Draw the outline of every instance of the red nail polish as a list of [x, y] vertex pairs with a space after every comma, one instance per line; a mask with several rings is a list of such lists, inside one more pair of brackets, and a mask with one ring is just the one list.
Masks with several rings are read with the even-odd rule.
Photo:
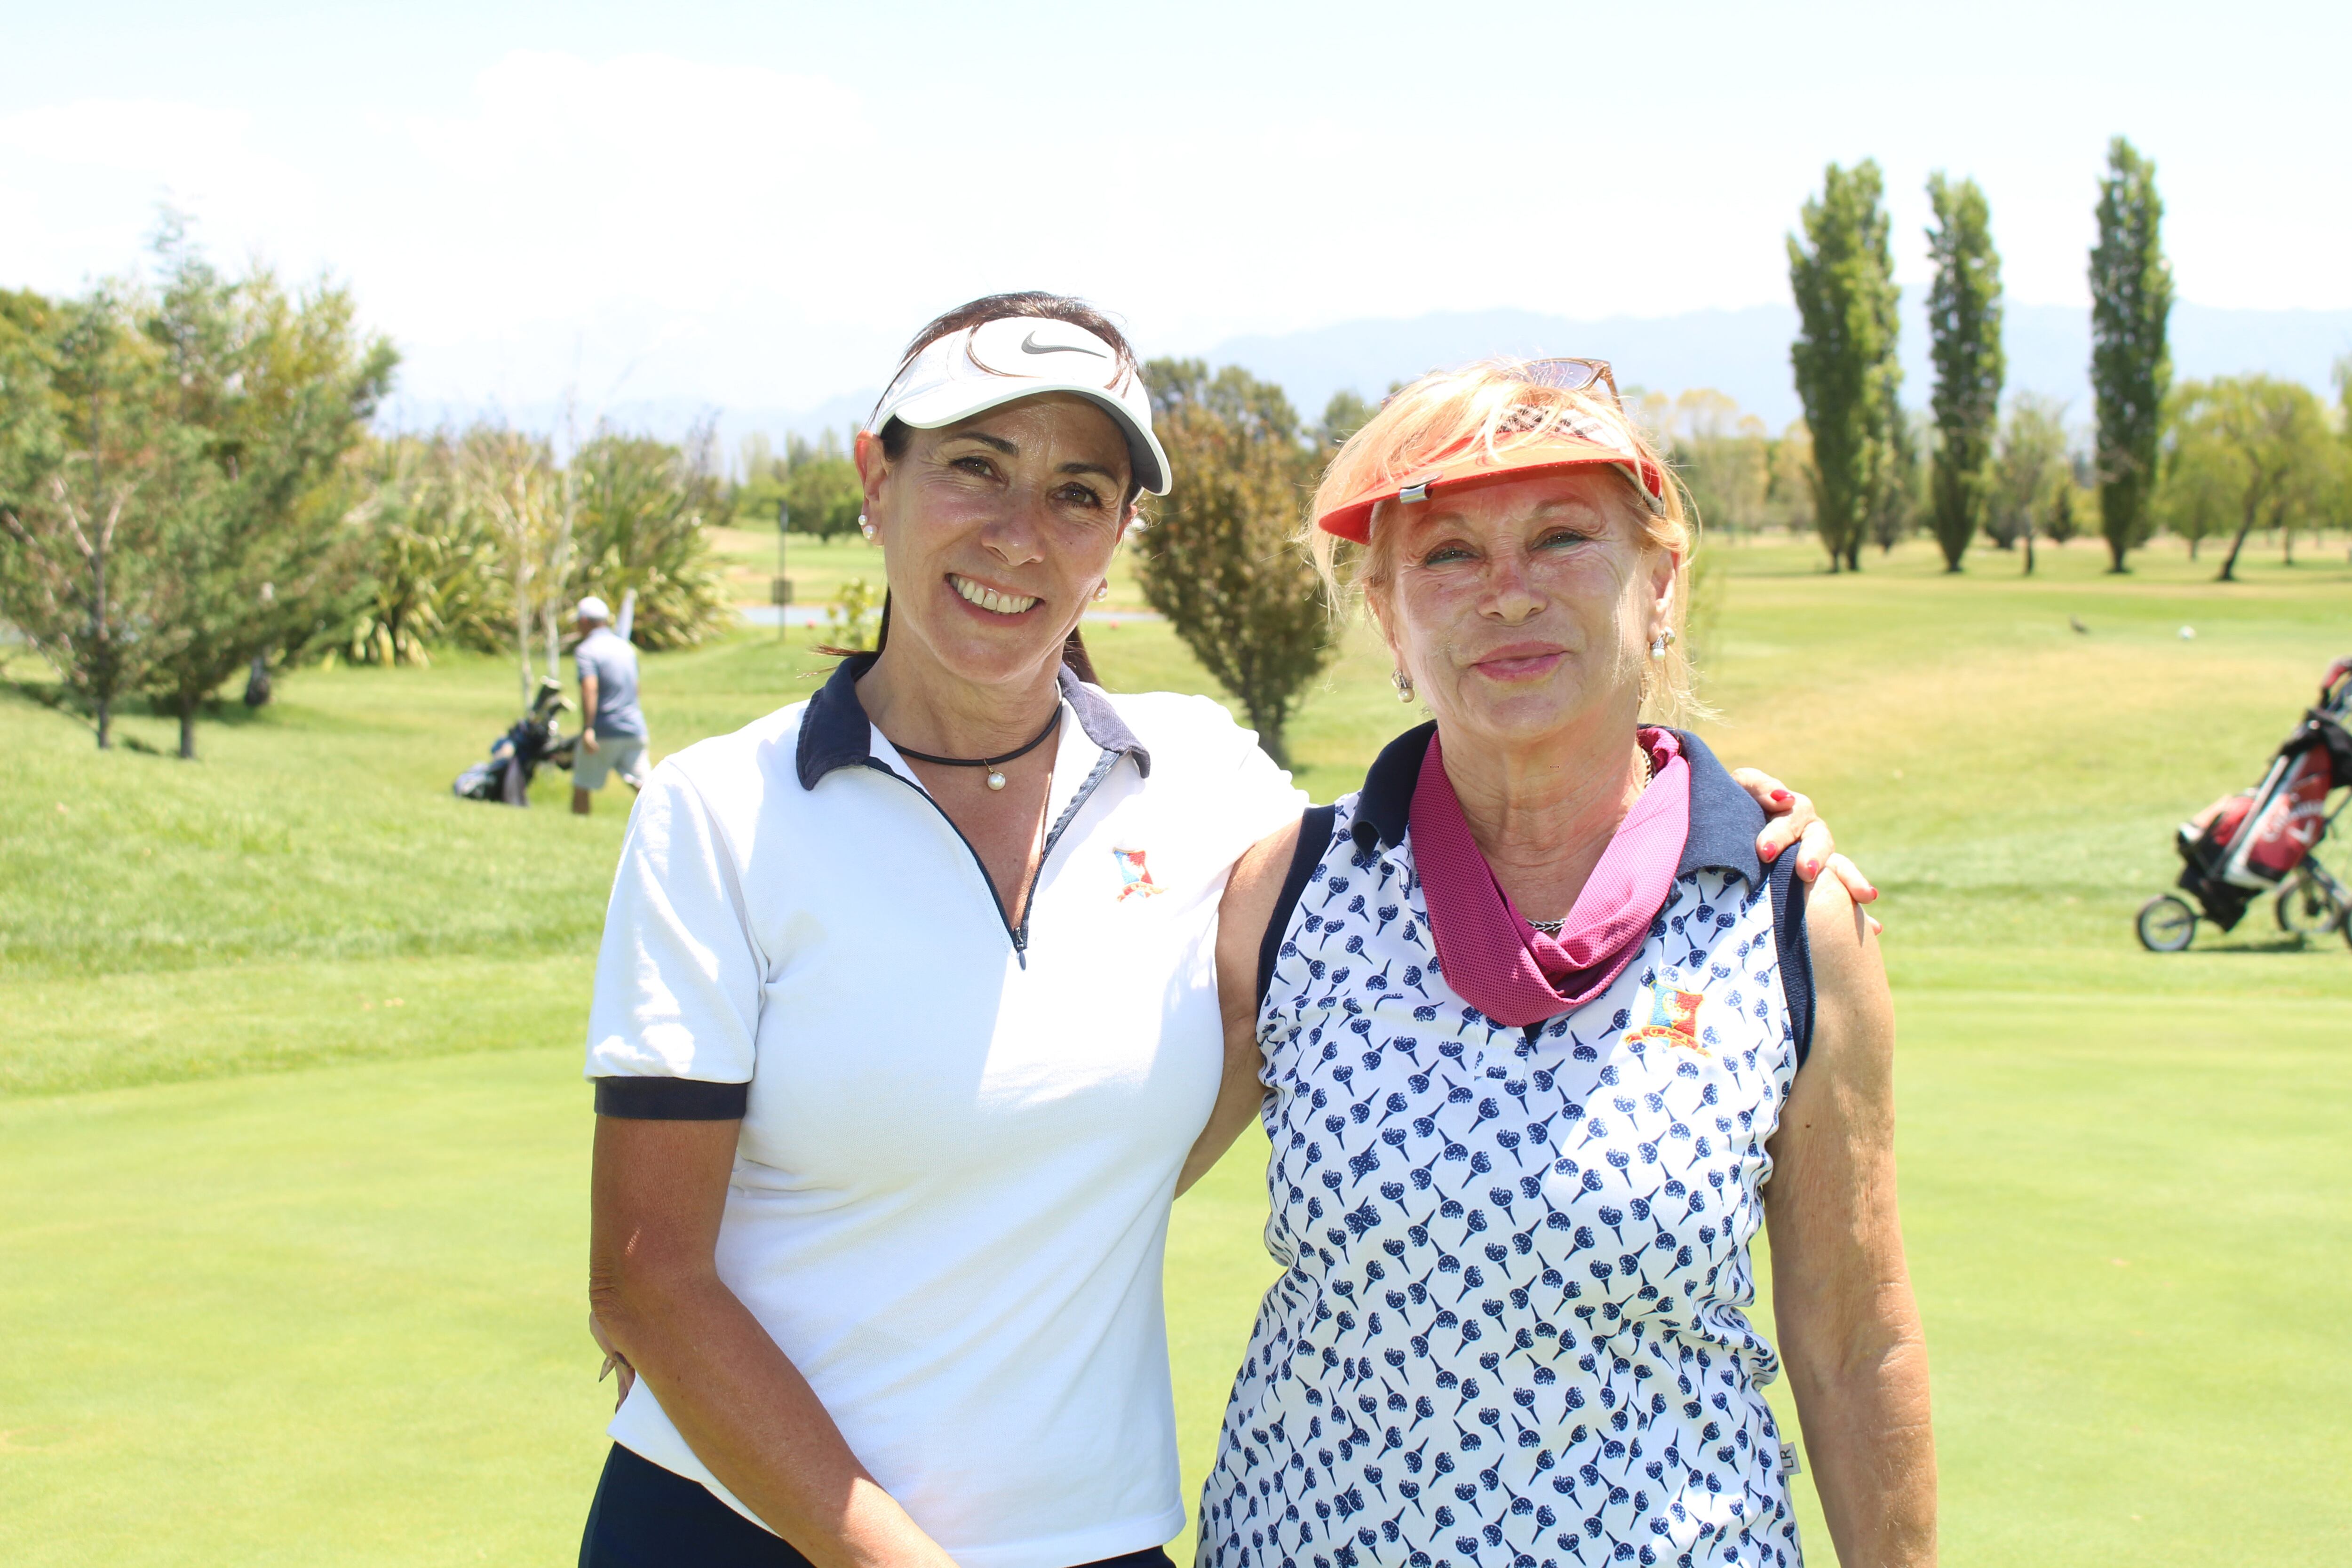
[[1784, 804], [1792, 799], [1791, 793], [1784, 789], [1776, 789], [1772, 792], [1772, 797], [1776, 804]]

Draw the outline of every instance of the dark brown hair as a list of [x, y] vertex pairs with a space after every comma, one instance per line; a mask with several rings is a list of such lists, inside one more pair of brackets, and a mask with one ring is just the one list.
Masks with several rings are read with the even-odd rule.
[[[935, 318], [914, 335], [891, 379], [893, 384], [925, 349], [941, 339], [1000, 318], [1025, 318], [1059, 321], [1079, 327], [1109, 343], [1117, 355], [1119, 367], [1132, 375], [1142, 374], [1134, 351], [1119, 328], [1105, 314], [1081, 300], [1034, 290], [988, 296], [967, 302]], [[1075, 626], [1065, 642], [1064, 661], [1083, 681], [1100, 684], [1078, 630]], [[894, 417], [877, 434], [886, 458], [895, 462], [903, 456], [910, 437], [910, 428]], [[887, 647], [890, 613], [887, 593], [877, 640], [877, 651]], [[1122, 514], [1133, 505], [1141, 489], [1141, 478], [1131, 475], [1121, 506]]]

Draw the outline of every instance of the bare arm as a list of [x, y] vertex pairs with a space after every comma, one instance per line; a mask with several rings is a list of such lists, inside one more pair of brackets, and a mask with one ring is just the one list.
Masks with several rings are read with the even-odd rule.
[[1264, 1089], [1259, 1079], [1262, 1059], [1255, 1029], [1259, 951], [1297, 842], [1299, 824], [1295, 820], [1252, 847], [1235, 866], [1220, 905], [1216, 952], [1217, 986], [1224, 1031], [1224, 1060], [1220, 1091], [1209, 1121], [1186, 1158], [1177, 1187], [1180, 1195], [1213, 1166], [1262, 1107]]
[[593, 674], [583, 674], [581, 678], [581, 695], [583, 716], [581, 744], [593, 752], [598, 749], [594, 732], [594, 724], [600, 688], [599, 678]]
[[1936, 1559], [1936, 1478], [1925, 1345], [1900, 1234], [1893, 1137], [1893, 1009], [1875, 941], [1865, 915], [1837, 878], [1824, 878], [1810, 891], [1807, 924], [1816, 989], [1816, 1019], [1809, 1060], [1796, 1079], [1772, 1144], [1774, 1169], [1766, 1194], [1777, 1321], [1800, 1419], [1838, 1560], [1846, 1568], [1921, 1568]]
[[647, 1383], [689, 1447], [728, 1489], [819, 1568], [953, 1568], [952, 1561], [864, 1468], [807, 1382], [716, 1272], [715, 1247], [740, 1122], [597, 1118], [592, 1188], [591, 1304], [604, 1338]]

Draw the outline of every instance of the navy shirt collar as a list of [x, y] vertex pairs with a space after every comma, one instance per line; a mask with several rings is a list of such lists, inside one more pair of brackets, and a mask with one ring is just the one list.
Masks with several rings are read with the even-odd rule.
[[[822, 778], [839, 768], [862, 765], [873, 761], [871, 747], [872, 724], [857, 694], [856, 683], [879, 656], [866, 652], [844, 659], [808, 703], [800, 729], [795, 757], [797, 776], [803, 788], [813, 789]], [[1087, 739], [1105, 752], [1132, 756], [1139, 776], [1149, 777], [1151, 758], [1101, 691], [1082, 682], [1066, 666], [1058, 672], [1062, 699], [1069, 704]]]
[[[1745, 878], [1752, 889], [1764, 887], [1764, 873], [1754, 843], [1765, 822], [1764, 812], [1697, 738], [1685, 731], [1674, 731], [1692, 773], [1690, 829], [1676, 873], [1678, 878], [1700, 869], [1716, 869]], [[1430, 721], [1391, 741], [1367, 773], [1350, 830], [1360, 850], [1402, 845], [1408, 829], [1412, 799], [1436, 725]]]

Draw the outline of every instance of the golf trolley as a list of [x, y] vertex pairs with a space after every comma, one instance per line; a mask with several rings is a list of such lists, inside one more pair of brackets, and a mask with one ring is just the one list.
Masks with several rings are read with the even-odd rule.
[[2327, 810], [2330, 793], [2352, 783], [2352, 658], [2336, 660], [2323, 681], [2317, 703], [2276, 752], [2259, 784], [2249, 791], [2223, 798], [2176, 830], [2176, 847], [2185, 863], [2178, 885], [2189, 898], [2168, 892], [2151, 899], [2138, 911], [2136, 932], [2150, 952], [2180, 952], [2193, 941], [2200, 911], [2225, 931], [2234, 929], [2252, 902], [2271, 893], [2280, 929], [2304, 937], [2336, 932], [2352, 944], [2352, 894], [2314, 854], [2352, 795]]
[[572, 706], [558, 680], [551, 677], [541, 679], [535, 700], [525, 715], [493, 742], [488, 758], [467, 768], [453, 784], [453, 793], [459, 798], [528, 807], [528, 790], [538, 767], [546, 763], [568, 771], [572, 766], [578, 737], [560, 737], [555, 731], [560, 715]]

